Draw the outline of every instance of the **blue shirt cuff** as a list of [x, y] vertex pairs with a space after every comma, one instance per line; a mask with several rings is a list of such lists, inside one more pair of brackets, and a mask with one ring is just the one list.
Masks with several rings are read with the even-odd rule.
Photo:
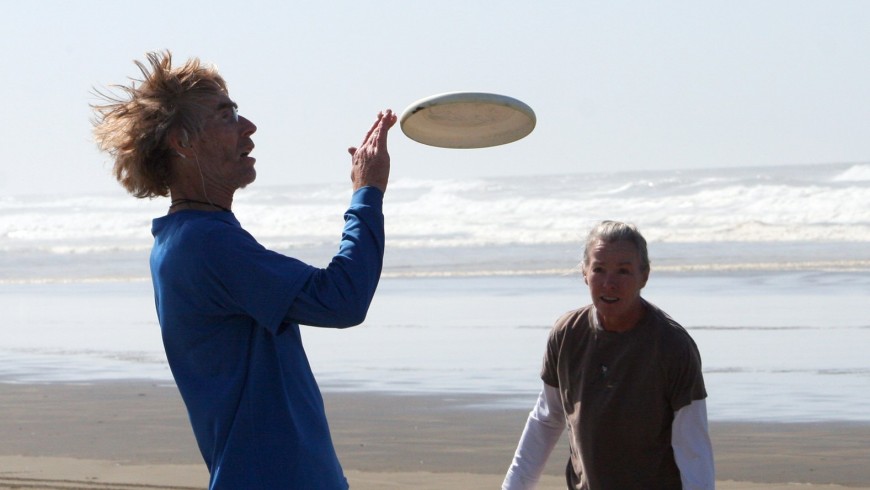
[[365, 186], [355, 191], [352, 196], [351, 202], [351, 206], [359, 204], [360, 205], [365, 205], [375, 207], [379, 209], [382, 207], [384, 193], [376, 187], [372, 186]]

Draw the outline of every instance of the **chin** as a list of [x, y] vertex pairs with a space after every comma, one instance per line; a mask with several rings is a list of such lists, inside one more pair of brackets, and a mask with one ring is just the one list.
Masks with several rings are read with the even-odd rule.
[[239, 186], [240, 190], [245, 188], [256, 180], [256, 171], [253, 169], [251, 169], [250, 174], [246, 180]]

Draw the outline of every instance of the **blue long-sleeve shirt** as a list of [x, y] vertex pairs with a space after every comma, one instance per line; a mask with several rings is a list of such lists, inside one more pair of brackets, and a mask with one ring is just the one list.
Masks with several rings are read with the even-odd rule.
[[157, 311], [168, 362], [189, 414], [195, 437], [211, 475], [209, 489], [260, 489], [293, 488], [344, 489], [348, 487], [331, 441], [321, 396], [300, 340], [299, 324], [342, 328], [362, 323], [379, 281], [383, 258], [384, 235], [381, 191], [370, 186], [355, 191], [348, 209], [339, 250], [328, 266], [322, 270], [264, 248], [242, 227], [231, 212], [182, 211], [154, 220], [152, 228], [155, 242], [150, 259]]

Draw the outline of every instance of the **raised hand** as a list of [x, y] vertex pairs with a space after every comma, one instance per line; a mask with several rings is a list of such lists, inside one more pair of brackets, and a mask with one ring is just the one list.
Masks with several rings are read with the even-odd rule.
[[379, 113], [377, 119], [367, 133], [360, 147], [349, 147], [348, 151], [352, 157], [351, 179], [354, 191], [365, 186], [374, 186], [385, 192], [387, 186], [390, 170], [390, 158], [387, 148], [387, 136], [390, 129], [397, 121], [397, 117], [391, 110], [387, 110]]

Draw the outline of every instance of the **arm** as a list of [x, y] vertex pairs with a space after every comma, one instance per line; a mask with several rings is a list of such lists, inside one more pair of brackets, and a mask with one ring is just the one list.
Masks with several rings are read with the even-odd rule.
[[543, 471], [547, 460], [565, 428], [565, 420], [558, 388], [544, 384], [535, 407], [530, 413], [513, 459], [502, 486], [502, 490], [519, 490], [534, 489]]
[[317, 326], [338, 327], [347, 327], [359, 324], [364, 320], [378, 283], [382, 267], [384, 247], [384, 230], [382, 210], [383, 195], [389, 178], [390, 158], [387, 148], [387, 134], [398, 118], [389, 110], [380, 113], [365, 137], [359, 148], [352, 147], [348, 149], [352, 160], [351, 178], [354, 191], [351, 205], [345, 216], [345, 225], [339, 251], [326, 269], [315, 270], [294, 301], [285, 317], [285, 321]]
[[715, 471], [711, 441], [708, 431], [706, 403], [703, 399], [694, 401], [690, 404], [676, 411], [672, 429], [672, 444], [677, 465], [680, 471], [684, 490], [715, 489]]
[[315, 326], [344, 328], [362, 323], [365, 317], [379, 281], [383, 261], [384, 245], [384, 228], [381, 210], [383, 195], [376, 187], [364, 187], [353, 193], [352, 203], [345, 215], [345, 224], [339, 250], [325, 269], [315, 269], [293, 301], [285, 317], [285, 321]]

